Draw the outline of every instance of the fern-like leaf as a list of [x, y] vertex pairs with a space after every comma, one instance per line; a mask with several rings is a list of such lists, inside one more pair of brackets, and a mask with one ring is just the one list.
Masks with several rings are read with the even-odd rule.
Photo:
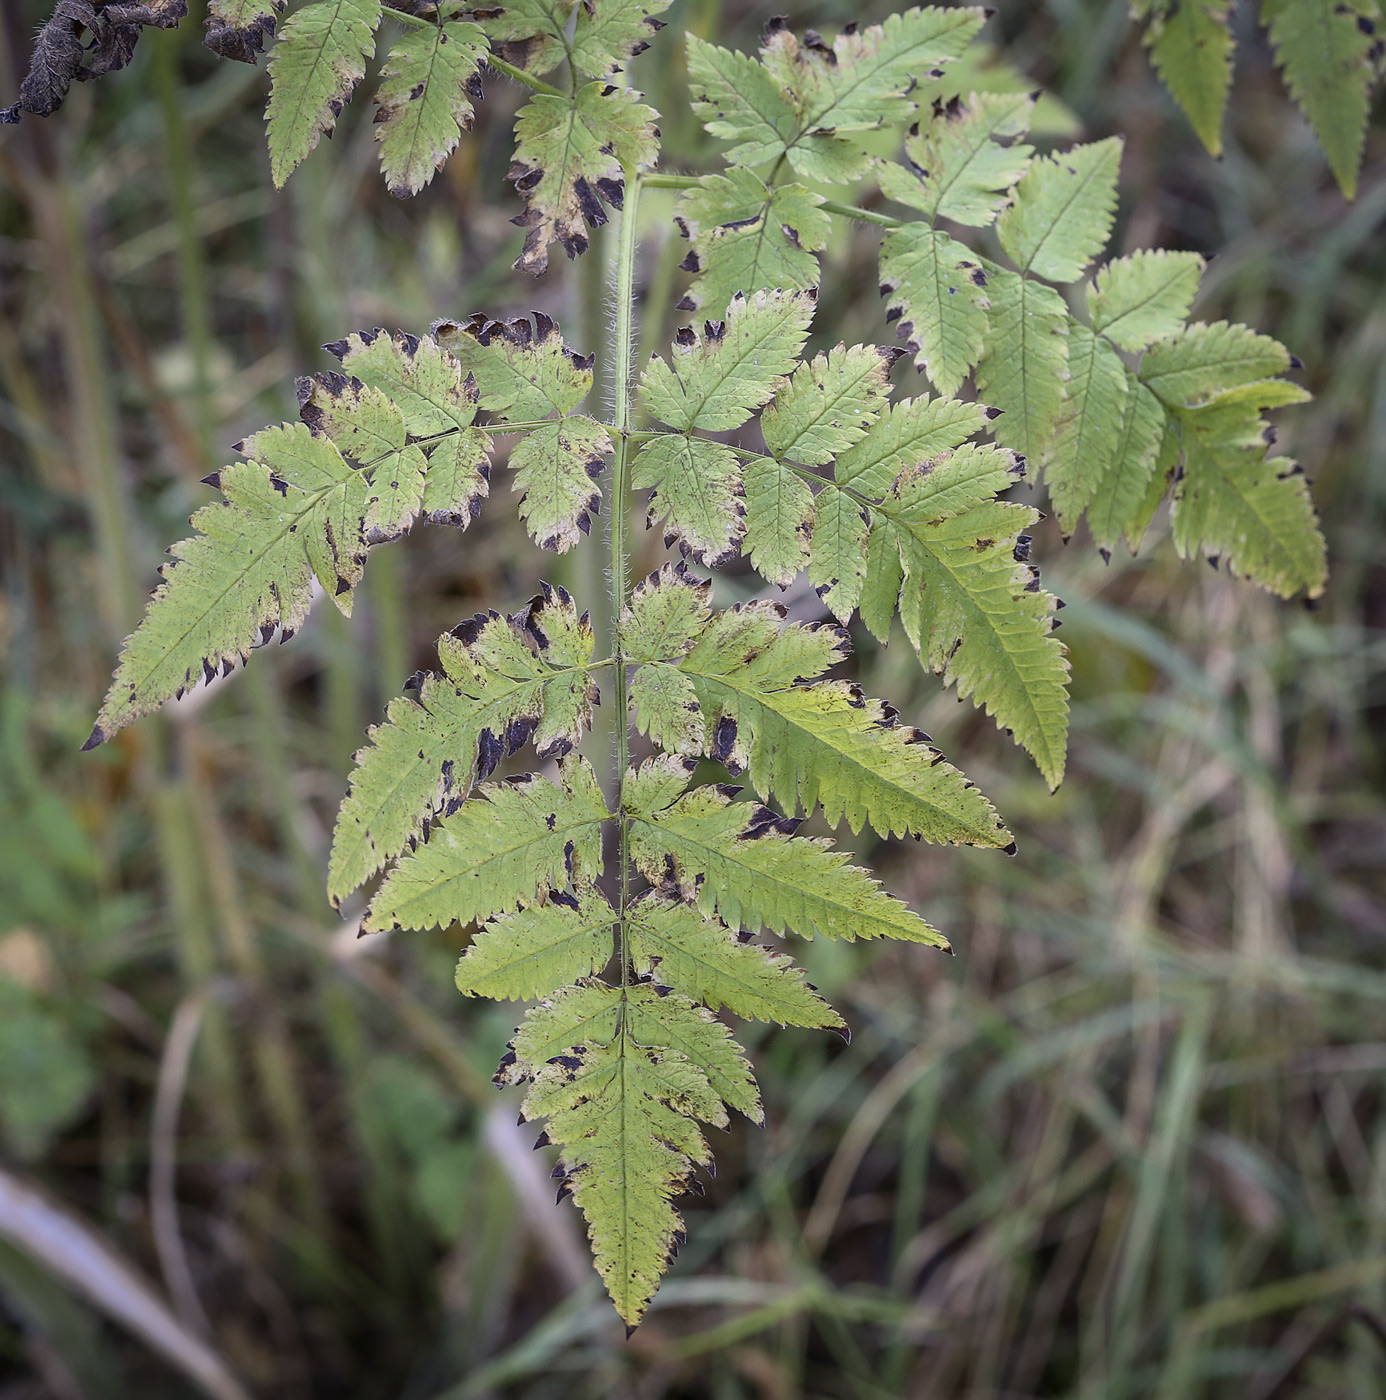
[[1156, 70], [1190, 121], [1203, 144], [1215, 157], [1222, 154], [1221, 125], [1231, 84], [1234, 43], [1229, 20], [1230, 7], [1226, 0], [1155, 0], [1145, 37]]
[[[827, 840], [792, 837], [800, 822], [754, 804], [733, 803], [724, 788], [701, 788], [688, 792], [664, 807], [647, 805], [648, 792], [628, 783], [626, 797], [633, 858], [652, 883], [674, 889], [709, 915], [715, 913], [730, 925], [839, 940], [890, 938], [947, 947], [946, 939], [901, 902], [884, 893], [869, 873], [847, 864], [847, 855], [830, 850]], [[688, 771], [667, 757], [644, 765], [681, 788]], [[656, 797], [667, 797], [667, 785], [659, 785]]]
[[425, 836], [438, 811], [454, 809], [476, 782], [485, 779], [503, 759], [532, 740], [541, 756], [566, 754], [589, 724], [597, 693], [587, 668], [594, 644], [587, 615], [578, 616], [567, 593], [546, 587], [542, 595], [512, 619], [495, 613], [478, 615], [439, 640], [441, 672], [419, 673], [410, 687], [416, 694], [392, 701], [386, 722], [369, 732], [370, 745], [356, 754], [357, 766], [334, 833], [328, 888], [337, 903], [385, 863]]
[[596, 1265], [623, 1320], [636, 1325], [682, 1237], [682, 1221], [671, 1201], [685, 1190], [694, 1165], [708, 1165], [711, 1155], [696, 1119], [720, 1128], [728, 1124], [724, 1101], [760, 1120], [759, 1098], [739, 1048], [722, 1025], [688, 999], [650, 987], [614, 988], [588, 981], [562, 991], [533, 1011], [517, 1034], [506, 1060], [505, 1083], [532, 1082], [522, 1109], [525, 1118], [545, 1118], [547, 1138], [559, 1147], [568, 1190], [587, 1219]]
[[870, 497], [884, 496], [901, 472], [960, 447], [968, 438], [987, 427], [996, 414], [982, 405], [949, 399], [932, 399], [926, 396], [897, 402], [872, 424], [861, 441], [836, 458], [833, 477], [838, 484]]
[[431, 328], [438, 341], [478, 383], [481, 407], [517, 422], [567, 414], [587, 396], [592, 384], [593, 356], [582, 357], [566, 345], [554, 321], [539, 311], [532, 317], [501, 322], [479, 314], [463, 322], [439, 321]]
[[1220, 322], [1208, 324], [1196, 323], [1152, 346], [1142, 358], [1138, 376], [1162, 402], [1171, 407], [1196, 407], [1231, 389], [1270, 379], [1291, 367], [1290, 353], [1279, 343], [1244, 326]]
[[1113, 454], [1099, 466], [1099, 473], [1086, 504], [1088, 524], [1098, 548], [1109, 553], [1124, 533], [1133, 552], [1155, 507], [1146, 505], [1153, 489], [1162, 491], [1163, 479], [1159, 477], [1159, 460], [1168, 422], [1157, 398], [1123, 365], [1126, 387], [1121, 424]]
[[884, 409], [890, 392], [889, 373], [900, 352], [877, 346], [848, 347], [841, 343], [835, 349], [800, 364], [761, 415], [761, 428], [768, 449], [775, 457], [814, 466], [823, 466], [865, 436]]
[[1144, 250], [1109, 262], [1100, 269], [1086, 294], [1093, 329], [1124, 350], [1139, 352], [1155, 341], [1181, 332], [1197, 291], [1205, 261], [1195, 253]]
[[989, 278], [990, 316], [983, 354], [977, 369], [977, 389], [987, 403], [1002, 413], [992, 429], [997, 440], [1025, 457], [1043, 461], [1064, 403], [1064, 383], [1067, 377], [1067, 333], [1070, 320], [1062, 298], [1051, 288], [1008, 272], [997, 272]]
[[604, 897], [596, 890], [584, 890], [576, 895], [551, 890], [545, 903], [530, 905], [488, 921], [475, 935], [457, 967], [455, 983], [461, 992], [501, 1000], [526, 1000], [547, 994], [555, 988], [599, 973], [611, 957], [616, 914]]
[[537, 900], [550, 889], [577, 890], [589, 886], [601, 863], [600, 829], [608, 814], [594, 773], [585, 760], [569, 756], [561, 764], [561, 786], [530, 774], [503, 784], [488, 784], [432, 828], [428, 841], [395, 865], [375, 896], [362, 926], [367, 931], [397, 928], [426, 929], [483, 920]]
[[1126, 418], [1125, 403], [1128, 391], [1128, 370], [1106, 340], [1077, 323], [1070, 327], [1068, 346], [1069, 380], [1064, 404], [1045, 474], [1064, 536], [1071, 535], [1119, 455]]

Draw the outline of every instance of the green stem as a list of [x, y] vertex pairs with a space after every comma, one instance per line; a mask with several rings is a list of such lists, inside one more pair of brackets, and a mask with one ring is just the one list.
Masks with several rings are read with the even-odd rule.
[[889, 228], [902, 228], [907, 221], [874, 211], [851, 205], [825, 199], [819, 207], [824, 211], [859, 222]]
[[630, 963], [626, 917], [629, 899], [629, 821], [625, 810], [624, 791], [630, 760], [627, 671], [618, 621], [627, 599], [629, 563], [627, 537], [630, 485], [630, 450], [634, 275], [641, 176], [630, 171], [621, 222], [615, 286], [615, 330], [611, 360], [614, 377], [614, 428], [615, 446], [611, 492], [611, 630], [614, 671], [614, 721], [617, 737], [616, 809], [619, 829], [618, 952], [622, 988], [630, 984]]
[[571, 95], [529, 74], [492, 53], [484, 60], [488, 66], [539, 93], [560, 98], [566, 102], [571, 100]]

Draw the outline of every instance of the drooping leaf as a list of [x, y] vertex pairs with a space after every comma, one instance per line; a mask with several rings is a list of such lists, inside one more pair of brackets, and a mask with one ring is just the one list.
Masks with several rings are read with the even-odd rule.
[[476, 25], [449, 21], [423, 29], [411, 29], [393, 45], [382, 69], [382, 82], [377, 92], [376, 139], [380, 144], [381, 167], [390, 192], [400, 198], [416, 193], [426, 185], [457, 145], [462, 130], [471, 127], [474, 111], [471, 99], [480, 92], [475, 78], [489, 49], [486, 37]]
[[1305, 113], [1347, 198], [1354, 198], [1369, 110], [1373, 71], [1373, 48], [1382, 16], [1378, 5], [1369, 0], [1265, 0], [1261, 11], [1290, 93]]
[[532, 740], [542, 756], [567, 753], [590, 723], [596, 690], [586, 666], [594, 650], [591, 628], [565, 591], [547, 590], [512, 620], [495, 613], [478, 615], [439, 640], [441, 673], [420, 673], [411, 687], [416, 695], [391, 702], [387, 722], [368, 731], [369, 745], [356, 754], [357, 766], [334, 833], [328, 888], [335, 903], [424, 834], [438, 811], [453, 807], [504, 758]]
[[877, 173], [883, 194], [926, 214], [931, 222], [941, 216], [971, 227], [990, 226], [1005, 200], [1005, 192], [1025, 173], [1033, 148], [1014, 140], [1028, 131], [1036, 99], [1029, 93], [973, 93], [965, 104], [955, 98], [909, 135], [904, 145], [911, 169], [895, 163], [881, 163]]
[[697, 187], [684, 193], [677, 206], [677, 220], [693, 246], [684, 267], [699, 274], [679, 308], [721, 316], [736, 293], [762, 288], [799, 289], [818, 286], [819, 264], [815, 254], [825, 248], [831, 227], [830, 217], [821, 210], [822, 197], [795, 183], [768, 188], [752, 170], [734, 166], [722, 174], [704, 176]]
[[1063, 301], [1053, 289], [1007, 272], [992, 274], [988, 286], [991, 308], [984, 352], [977, 368], [977, 387], [984, 400], [1002, 413], [991, 429], [998, 441], [1028, 458], [1042, 461], [1064, 402], [1064, 384], [1067, 377], [1067, 333], [1069, 318]]
[[141, 624], [124, 645], [113, 682], [87, 745], [94, 747], [125, 725], [222, 670], [227, 672], [280, 629], [289, 636], [304, 622], [311, 604], [314, 576], [346, 612], [365, 557], [366, 476], [348, 463], [329, 439], [312, 435], [302, 423], [264, 430], [241, 445], [250, 460], [226, 468], [216, 477], [226, 501], [201, 508], [191, 519], [198, 534], [171, 547], [174, 562], [168, 565]]
[[342, 109], [365, 72], [365, 65], [374, 48], [374, 36], [381, 17], [381, 0], [319, 0], [296, 11], [286, 22], [272, 50], [268, 66], [271, 84], [267, 115], [271, 170], [275, 185], [282, 188], [290, 173], [315, 149], [322, 134], [331, 132]]
[[507, 176], [526, 200], [526, 212], [514, 220], [526, 229], [524, 249], [514, 266], [537, 276], [547, 268], [549, 244], [558, 241], [570, 259], [586, 251], [589, 244], [587, 229], [607, 223], [606, 206], [622, 207], [626, 172], [655, 163], [658, 150], [654, 109], [639, 101], [640, 94], [628, 89], [612, 89], [602, 82], [592, 82], [580, 88], [571, 100], [537, 92], [521, 110], [515, 125], [516, 153]]
[[646, 442], [635, 459], [632, 482], [637, 490], [652, 489], [649, 523], [663, 523], [668, 544], [680, 539], [694, 558], [712, 565], [724, 563], [736, 554], [736, 544], [743, 530], [742, 473], [740, 461], [732, 450], [722, 444], [683, 435], [665, 435]]
[[903, 478], [880, 511], [894, 525], [907, 584], [901, 593], [901, 620], [924, 665], [958, 686], [959, 695], [973, 698], [1030, 753], [1052, 787], [1062, 779], [1066, 750], [1068, 666], [1065, 649], [1051, 633], [1055, 598], [1039, 590], [1022, 533], [1037, 516], [1026, 506], [991, 500], [941, 514], [951, 476], [965, 474], [970, 491], [976, 476], [975, 464], [954, 458], [919, 476]]
[[1106, 245], [1116, 207], [1116, 184], [1123, 143], [1117, 137], [1074, 147], [1065, 152], [1033, 161], [1015, 188], [1014, 202], [1001, 213], [996, 225], [1002, 248], [1021, 271], [1059, 282], [1073, 282]]
[[886, 319], [898, 320], [897, 333], [941, 394], [954, 395], [983, 352], [988, 324], [988, 279], [972, 252], [957, 241], [918, 222], [891, 230], [883, 241], [880, 266], [882, 295], [887, 296]]
[[847, 864], [847, 855], [831, 850], [826, 840], [791, 837], [799, 822], [754, 804], [732, 803], [720, 788], [698, 788], [663, 809], [647, 810], [637, 804], [640, 794], [628, 787], [626, 795], [634, 860], [649, 880], [658, 885], [670, 884], [707, 914], [716, 913], [727, 924], [757, 930], [763, 925], [778, 934], [790, 930], [804, 937], [820, 936], [832, 939], [891, 938], [946, 947], [943, 937], [902, 903], [883, 892], [868, 872]]
[[[569, 1189], [588, 1221], [595, 1262], [618, 1311], [629, 1326], [638, 1323], [683, 1233], [672, 1199], [683, 1192], [695, 1164], [707, 1165], [711, 1155], [695, 1119], [723, 1128], [729, 1120], [706, 1066], [712, 1068], [720, 1084], [758, 1116], [758, 1098], [739, 1050], [723, 1026], [684, 997], [659, 996], [652, 987], [614, 988], [588, 981], [562, 991], [532, 1011], [512, 1044], [506, 1082], [533, 1081], [522, 1110], [525, 1118], [547, 1118], [547, 1138], [558, 1146]], [[575, 1022], [585, 1038], [567, 1039]]]
[[1075, 323], [1070, 326], [1068, 349], [1069, 382], [1045, 476], [1064, 536], [1071, 535], [1119, 455], [1125, 423], [1125, 402], [1128, 391], [1127, 369], [1111, 346], [1084, 326]]
[[756, 570], [770, 582], [786, 587], [807, 563], [814, 510], [813, 496], [808, 486], [793, 470], [770, 458], [756, 456], [744, 465], [745, 531], [743, 550]]
[[1195, 253], [1145, 250], [1110, 261], [1099, 270], [1086, 295], [1093, 329], [1121, 348], [1137, 353], [1159, 339], [1177, 334], [1182, 329], [1199, 286], [1205, 261]]
[[595, 777], [587, 761], [572, 755], [561, 762], [561, 786], [530, 774], [503, 784], [487, 784], [434, 826], [427, 842], [395, 864], [375, 896], [362, 926], [367, 931], [397, 928], [425, 929], [483, 920], [540, 899], [549, 889], [578, 890], [588, 886], [601, 866], [600, 828], [608, 813]]
[[600, 493], [595, 484], [603, 471], [605, 458], [613, 448], [607, 428], [584, 415], [570, 415], [527, 434], [512, 451], [509, 464], [515, 472], [515, 491], [524, 492], [520, 512], [532, 537], [544, 549], [563, 553], [590, 531], [591, 517], [599, 507]]
[[1215, 157], [1222, 154], [1221, 125], [1232, 77], [1233, 40], [1227, 0], [1157, 0], [1144, 38], [1157, 71], [1190, 121], [1203, 144]]
[[739, 294], [729, 303], [724, 320], [705, 323], [701, 336], [689, 327], [679, 332], [668, 360], [655, 356], [640, 379], [641, 404], [652, 416], [679, 431], [721, 431], [738, 427], [773, 396], [783, 378], [795, 368], [812, 319], [816, 298], [814, 291], [759, 290], [749, 297]]
[[599, 973], [611, 957], [616, 914], [601, 893], [586, 889], [575, 896], [551, 891], [546, 903], [531, 905], [493, 919], [479, 929], [457, 966], [456, 983], [460, 992], [503, 1000], [526, 1000], [549, 993], [556, 987]]
[[839, 346], [800, 364], [761, 415], [761, 428], [768, 449], [775, 457], [814, 466], [824, 465], [865, 436], [884, 409], [890, 392], [889, 371], [900, 352], [878, 346]]
[[837, 1013], [806, 984], [802, 970], [787, 957], [757, 944], [742, 941], [718, 919], [708, 919], [688, 904], [649, 894], [632, 905], [629, 920], [631, 954], [638, 971], [715, 1010], [723, 1006], [742, 1018], [803, 1027], [840, 1030], [844, 1024]]

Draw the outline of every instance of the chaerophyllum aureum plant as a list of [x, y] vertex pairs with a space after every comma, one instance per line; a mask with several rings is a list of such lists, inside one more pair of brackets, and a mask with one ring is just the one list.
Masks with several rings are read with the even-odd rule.
[[[459, 141], [488, 66], [528, 85], [510, 177], [524, 201], [521, 270], [543, 270], [554, 241], [574, 257], [617, 208], [610, 418], [589, 402], [595, 359], [570, 348], [549, 317], [440, 319], [426, 335], [370, 329], [328, 346], [340, 367], [299, 381], [300, 420], [255, 432], [213, 479], [223, 499], [198, 511], [120, 662], [89, 746], [302, 625], [319, 589], [348, 615], [369, 551], [426, 522], [466, 529], [489, 509], [494, 467], [503, 464], [529, 535], [549, 552], [579, 547], [604, 509], [610, 555], [610, 634], [597, 636], [581, 600], [547, 583], [529, 603], [468, 618], [438, 641], [438, 669], [414, 675], [359, 753], [332, 843], [328, 891], [335, 904], [371, 886], [363, 929], [473, 929], [456, 974], [463, 994], [532, 1002], [495, 1078], [524, 1088], [523, 1117], [545, 1121], [564, 1187], [585, 1215], [597, 1266], [624, 1321], [637, 1324], [683, 1234], [676, 1200], [710, 1158], [703, 1127], [762, 1114], [752, 1070], [720, 1013], [787, 1026], [847, 1030], [773, 938], [897, 939], [946, 949], [945, 937], [823, 838], [797, 834], [808, 813], [846, 830], [1013, 851], [1012, 837], [986, 797], [886, 703], [831, 675], [849, 653], [852, 619], [884, 644], [897, 619], [921, 666], [995, 718], [1057, 786], [1065, 763], [1068, 661], [1028, 548], [1037, 510], [1008, 498], [1019, 479], [1043, 480], [1066, 537], [1084, 520], [1098, 549], [1137, 548], [1163, 499], [1178, 554], [1205, 557], [1283, 597], [1323, 590], [1324, 549], [1300, 467], [1269, 452], [1264, 411], [1304, 400], [1286, 348], [1244, 326], [1188, 321], [1203, 265], [1193, 253], [1144, 251], [1102, 262], [1116, 207], [1121, 145], [1115, 138], [1039, 155], [1026, 141], [1034, 97], [993, 91], [949, 96], [945, 75], [985, 22], [982, 9], [917, 8], [828, 41], [772, 21], [757, 56], [686, 40], [695, 114], [726, 147], [726, 169], [698, 176], [657, 175], [657, 115], [622, 79], [625, 64], [659, 29], [660, 0], [520, 0], [486, 7], [318, 0], [278, 24], [281, 4], [212, 0], [209, 44], [235, 58], [270, 47], [269, 143], [278, 182], [311, 150], [360, 79], [383, 18], [408, 26], [388, 52], [376, 100], [382, 163], [393, 190], [416, 191]], [[835, 218], [879, 225], [882, 309], [904, 346], [840, 345], [809, 356], [821, 253]], [[632, 365], [639, 202], [648, 188], [676, 189], [692, 284], [681, 306], [697, 315], [647, 366]], [[716, 609], [706, 571], [741, 556], [772, 586], [806, 574], [823, 602], [821, 621], [792, 623], [774, 600]], [[53, 22], [94, 37], [71, 61], [115, 43], [112, 26], [155, 22], [65, 0]], [[601, 688], [617, 710], [615, 770], [603, 774], [580, 750]], [[641, 510], [672, 553], [649, 578], [631, 580], [630, 529]], [[931, 388], [893, 398], [891, 368], [908, 354]], [[499, 763], [529, 749], [545, 769], [492, 782]], [[745, 785], [696, 782], [706, 760]]]

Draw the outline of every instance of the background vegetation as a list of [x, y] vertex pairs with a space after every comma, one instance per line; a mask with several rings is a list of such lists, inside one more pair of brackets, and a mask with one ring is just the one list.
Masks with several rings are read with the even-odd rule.
[[[216, 61], [191, 25], [145, 34], [130, 71], [77, 89], [60, 117], [5, 129], [0, 151], [0, 1388], [2, 1400], [192, 1396], [190, 1347], [204, 1337], [257, 1397], [677, 1397], [1380, 1398], [1386, 1366], [1386, 362], [1386, 132], [1372, 129], [1357, 203], [1346, 205], [1245, 12], [1224, 159], [1211, 159], [1151, 74], [1122, 0], [1003, 5], [988, 32], [1007, 62], [1063, 99], [1045, 109], [1050, 131], [1127, 137], [1118, 242], [1217, 253], [1198, 316], [1247, 321], [1298, 352], [1317, 402], [1280, 413], [1282, 442], [1308, 466], [1330, 541], [1333, 582], [1312, 614], [1175, 558], [1158, 525], [1135, 561], [1042, 532], [1035, 553], [1061, 598], [1076, 685], [1070, 778], [1053, 798], [1022, 753], [893, 649], [859, 638], [861, 680], [962, 759], [1017, 832], [1019, 857], [887, 843], [860, 851], [955, 940], [956, 960], [911, 947], [807, 946], [810, 974], [853, 1023], [853, 1040], [781, 1031], [756, 1044], [769, 1126], [734, 1128], [674, 1273], [629, 1343], [590, 1270], [572, 1209], [553, 1207], [547, 1161], [486, 1079], [516, 1018], [451, 990], [454, 936], [353, 937], [321, 893], [328, 827], [361, 734], [442, 631], [497, 597], [514, 608], [534, 591], [541, 559], [506, 512], [464, 536], [429, 528], [376, 558], [354, 621], [319, 608], [302, 638], [79, 758], [122, 636], [230, 441], [293, 408], [291, 376], [329, 364], [318, 343], [373, 324], [421, 330], [434, 316], [550, 310], [584, 351], [605, 328], [596, 258], [523, 285], [508, 272], [520, 240], [504, 179], [514, 92], [491, 88], [476, 130], [428, 192], [404, 204], [383, 192], [363, 103], [279, 195], [271, 194], [262, 132], [263, 70]], [[88, 1226], [162, 1291], [186, 1341], [180, 1367], [110, 1320], [93, 1255], [75, 1291], [14, 1241], [18, 1181]], [[828, 250], [821, 321], [848, 342], [887, 339], [860, 227]], [[644, 280], [650, 343], [669, 336], [683, 282], [668, 196], [650, 192]], [[707, 150], [685, 106], [679, 44], [665, 39], [633, 71], [691, 169]], [[746, 47], [770, 12], [715, 0], [676, 0], [671, 26]], [[0, 31], [0, 103], [9, 99], [45, 2], [17, 0]], [[886, 13], [817, 0], [792, 17], [825, 28]]]

